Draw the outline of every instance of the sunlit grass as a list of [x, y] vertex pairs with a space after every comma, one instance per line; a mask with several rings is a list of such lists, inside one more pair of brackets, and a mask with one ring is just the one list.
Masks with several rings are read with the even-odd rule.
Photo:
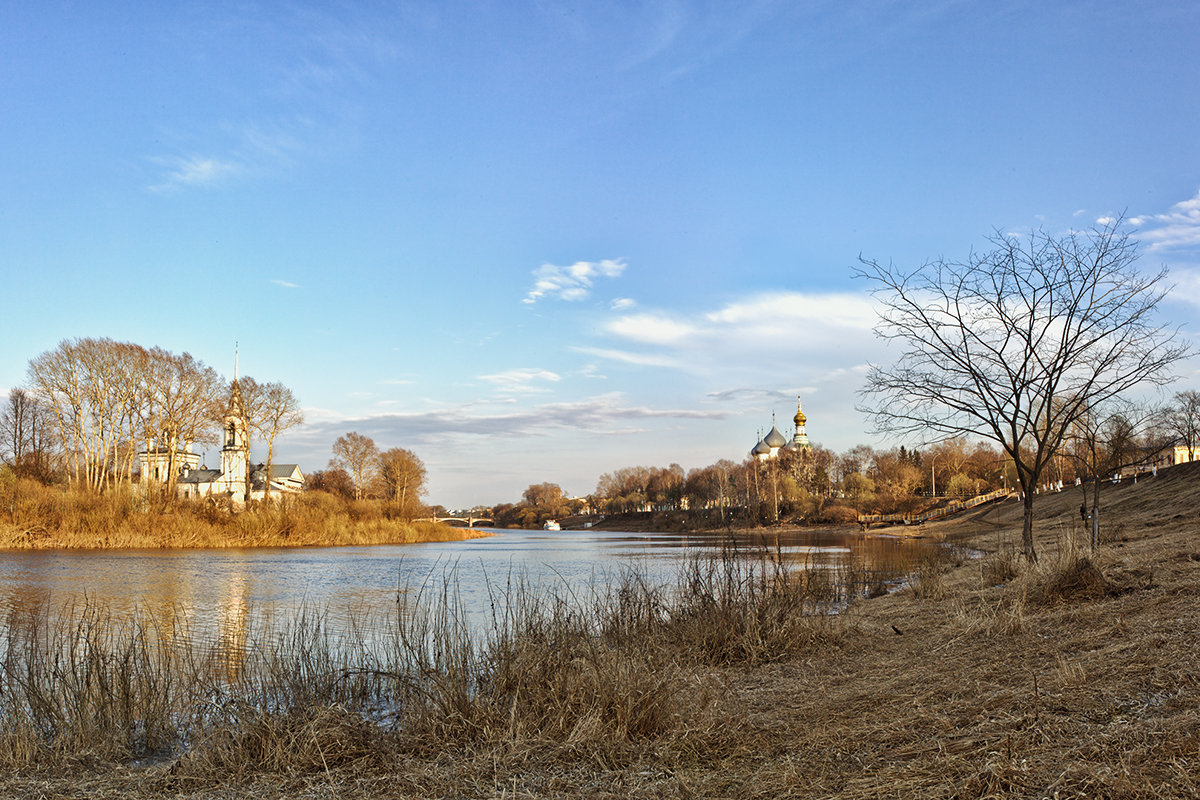
[[171, 504], [142, 495], [136, 487], [117, 487], [103, 494], [48, 486], [27, 480], [10, 480], [0, 484], [0, 549], [100, 548], [194, 548], [359, 545], [460, 540], [486, 534], [429, 522], [415, 522], [396, 517], [384, 501], [349, 501], [319, 491], [257, 505], [234, 513], [208, 502], [186, 501]]

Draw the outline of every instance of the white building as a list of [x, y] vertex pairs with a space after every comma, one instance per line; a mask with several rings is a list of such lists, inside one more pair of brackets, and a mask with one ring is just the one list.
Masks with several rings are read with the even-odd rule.
[[[249, 438], [241, 389], [235, 377], [232, 385], [230, 398], [223, 422], [223, 444], [220, 454], [220, 469], [209, 469], [200, 465], [200, 456], [194, 453], [189, 441], [175, 455], [177, 493], [182, 498], [215, 498], [243, 505], [247, 498], [259, 500], [267, 496], [268, 480], [271, 493], [277, 496], [303, 491], [304, 475], [297, 464], [272, 464], [269, 477], [264, 464], [251, 465], [249, 458]], [[171, 458], [170, 452], [160, 448], [153, 448], [138, 454], [143, 481], [166, 482]]]

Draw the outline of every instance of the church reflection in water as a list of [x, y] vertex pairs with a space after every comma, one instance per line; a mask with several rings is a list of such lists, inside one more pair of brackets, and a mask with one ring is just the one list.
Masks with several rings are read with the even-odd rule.
[[217, 612], [216, 661], [222, 678], [228, 681], [236, 681], [240, 675], [246, 658], [250, 614], [249, 609], [249, 593], [250, 583], [248, 573], [242, 572], [227, 582], [223, 592], [224, 596]]

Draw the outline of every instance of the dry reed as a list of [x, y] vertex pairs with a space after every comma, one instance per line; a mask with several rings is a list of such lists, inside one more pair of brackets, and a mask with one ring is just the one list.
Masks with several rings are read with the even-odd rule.
[[470, 626], [450, 582], [392, 618], [358, 621], [383, 635], [383, 643], [367, 647], [362, 636], [331, 632], [323, 613], [309, 608], [280, 628], [249, 630], [244, 649], [207, 643], [142, 611], [119, 619], [98, 607], [34, 610], [9, 616], [0, 683], [0, 737], [7, 745], [0, 760], [7, 769], [25, 771], [86, 757], [120, 765], [142, 760], [172, 761], [171, 781], [243, 780], [260, 772], [311, 772], [367, 763], [380, 767], [392, 752], [428, 756], [451, 747], [549, 748], [621, 762], [649, 747], [693, 759], [733, 733], [727, 709], [718, 726], [723, 694], [701, 665], [762, 664], [836, 640], [836, 619], [823, 612], [832, 592], [821, 573], [789, 574], [769, 558], [747, 559], [730, 551], [711, 560], [690, 560], [673, 587], [653, 587], [632, 571], [615, 588], [580, 597], [564, 589], [534, 589], [518, 581], [506, 587], [486, 632]]
[[320, 491], [264, 503], [233, 513], [207, 501], [181, 501], [172, 505], [150, 499], [133, 487], [120, 485], [103, 494], [60, 487], [48, 487], [27, 479], [10, 479], [0, 482], [0, 549], [101, 548], [195, 548], [357, 545], [450, 541], [487, 535], [483, 532], [394, 518], [391, 507], [383, 501], [347, 501]]

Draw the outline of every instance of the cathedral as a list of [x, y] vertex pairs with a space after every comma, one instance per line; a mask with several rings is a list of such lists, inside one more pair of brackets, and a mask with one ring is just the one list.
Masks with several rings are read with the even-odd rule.
[[795, 426], [793, 437], [789, 442], [773, 423], [772, 430], [751, 449], [750, 455], [760, 461], [765, 461], [778, 457], [780, 450], [793, 451], [799, 451], [812, 449], [806, 431], [806, 416], [802, 410], [801, 398], [797, 396], [797, 411], [793, 419]]
[[[271, 464], [269, 477], [265, 465], [251, 466], [249, 456], [249, 440], [244, 403], [240, 386], [235, 376], [223, 422], [223, 445], [220, 451], [220, 469], [209, 469], [200, 465], [200, 456], [193, 452], [192, 442], [186, 442], [175, 455], [177, 493], [182, 498], [211, 498], [227, 499], [238, 505], [245, 503], [248, 491], [250, 500], [264, 499], [269, 480], [271, 492], [280, 495], [299, 492], [303, 489], [304, 475], [297, 464]], [[143, 479], [166, 483], [171, 454], [163, 449], [150, 448], [138, 455]]]

